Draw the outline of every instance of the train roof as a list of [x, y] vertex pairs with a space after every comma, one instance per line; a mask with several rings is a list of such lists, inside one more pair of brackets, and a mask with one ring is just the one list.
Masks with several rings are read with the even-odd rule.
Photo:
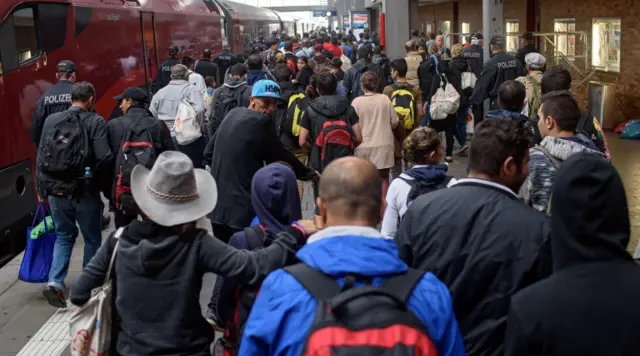
[[280, 22], [279, 18], [274, 11], [268, 9], [260, 8], [249, 5], [225, 0], [219, 2], [228, 9], [232, 14], [232, 16], [240, 20], [252, 20], [274, 22]]
[[280, 12], [278, 11], [272, 10], [280, 19], [283, 22], [295, 22], [297, 19], [293, 16], [287, 13]]

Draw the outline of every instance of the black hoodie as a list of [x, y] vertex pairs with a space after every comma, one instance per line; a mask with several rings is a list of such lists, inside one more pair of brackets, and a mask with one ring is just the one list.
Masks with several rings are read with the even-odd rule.
[[320, 147], [314, 144], [315, 141], [321, 132], [323, 123], [328, 120], [339, 118], [349, 123], [352, 127], [359, 122], [355, 109], [351, 106], [350, 102], [347, 98], [334, 95], [330, 96], [321, 96], [313, 100], [310, 104], [300, 122], [300, 126], [308, 130], [309, 132], [311, 150], [310, 151], [310, 167], [318, 171], [321, 171]]
[[[207, 272], [234, 279], [239, 283], [251, 284], [263, 279], [272, 271], [284, 265], [295, 253], [303, 239], [302, 233], [294, 228], [288, 228], [268, 247], [255, 252], [238, 250], [209, 235], [204, 230], [197, 230], [180, 236], [171, 228], [163, 227], [149, 221], [135, 221], [126, 227], [120, 238], [115, 263], [115, 303], [120, 322], [116, 327], [116, 355], [210, 356], [209, 348], [215, 334], [202, 315], [199, 299], [203, 275]], [[75, 282], [71, 291], [70, 300], [74, 305], [84, 305], [90, 298], [92, 289], [102, 286], [116, 242], [112, 234], [85, 268]]]
[[553, 272], [551, 276], [513, 295], [508, 321], [505, 344], [505, 356], [554, 355], [606, 356], [640, 355], [640, 343], [636, 340], [640, 329], [640, 268], [625, 250], [630, 236], [629, 212], [623, 183], [614, 167], [602, 157], [585, 153], [575, 155], [564, 161], [557, 173], [551, 203]]

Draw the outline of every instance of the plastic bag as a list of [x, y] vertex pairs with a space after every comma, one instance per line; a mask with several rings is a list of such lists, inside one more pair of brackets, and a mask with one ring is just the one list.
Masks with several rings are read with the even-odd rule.
[[[22, 281], [30, 283], [44, 283], [48, 281], [49, 273], [52, 264], [54, 247], [56, 239], [56, 233], [49, 231], [46, 220], [47, 210], [44, 203], [40, 203], [36, 211], [31, 227], [27, 229], [26, 239], [27, 243], [20, 269], [18, 278]], [[30, 239], [31, 232], [39, 221], [45, 221], [45, 229], [43, 234], [37, 239]]]
[[615, 128], [614, 132], [618, 134], [622, 134], [623, 131], [626, 126], [632, 122], [634, 122], [633, 119], [632, 121], [628, 121], [621, 123]]
[[622, 139], [640, 139], [640, 120], [636, 120], [627, 124], [622, 131], [622, 133], [620, 137]]

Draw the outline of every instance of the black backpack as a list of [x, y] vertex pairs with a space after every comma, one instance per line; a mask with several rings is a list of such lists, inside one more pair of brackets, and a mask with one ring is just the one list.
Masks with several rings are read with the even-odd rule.
[[416, 199], [421, 196], [440, 189], [446, 188], [449, 183], [453, 177], [447, 175], [443, 181], [438, 183], [415, 179], [412, 180], [401, 177], [398, 177], [411, 186], [410, 190], [407, 197], [407, 207]]
[[298, 137], [300, 132], [300, 122], [310, 102], [308, 97], [303, 93], [293, 93], [287, 102], [278, 103], [279, 126], [278, 131], [282, 136], [283, 132], [292, 137]]
[[320, 169], [323, 170], [334, 160], [340, 158], [354, 155], [355, 147], [354, 136], [350, 124], [342, 117], [332, 118], [327, 120], [323, 123], [319, 134], [314, 143], [321, 149], [320, 165]]
[[38, 152], [38, 170], [48, 178], [45, 187], [47, 194], [57, 196], [74, 196], [79, 193], [80, 184], [84, 174], [85, 168], [88, 164], [90, 153], [90, 148], [88, 134], [82, 120], [90, 115], [68, 111], [68, 116], [53, 125], [46, 133], [40, 144]]
[[131, 191], [131, 175], [133, 168], [137, 165], [142, 165], [150, 170], [157, 159], [157, 154], [149, 126], [133, 124], [127, 133], [122, 139], [119, 150], [116, 154], [115, 175], [116, 173], [113, 192], [113, 201], [117, 209], [137, 212], [137, 205], [134, 200]]
[[225, 90], [221, 90], [219, 95], [216, 99], [215, 106], [213, 114], [215, 121], [222, 122], [228, 113], [232, 110], [238, 107], [242, 106], [243, 95], [249, 86], [244, 86], [240, 88]]
[[318, 302], [314, 319], [308, 334], [303, 353], [305, 355], [378, 355], [393, 356], [397, 355], [434, 356], [438, 354], [434, 344], [421, 320], [407, 308], [406, 304], [415, 287], [423, 277], [424, 272], [410, 269], [405, 273], [387, 277], [380, 287], [369, 285], [354, 287], [356, 276], [348, 275], [342, 288], [330, 277], [304, 264], [300, 263], [283, 269], [296, 279]]

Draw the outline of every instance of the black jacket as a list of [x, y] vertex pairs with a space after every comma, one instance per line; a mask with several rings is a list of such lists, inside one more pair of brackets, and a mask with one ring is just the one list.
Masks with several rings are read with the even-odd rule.
[[471, 69], [475, 74], [479, 78], [482, 72], [484, 61], [484, 55], [482, 47], [475, 45], [471, 45], [463, 50], [463, 56], [468, 62]]
[[156, 76], [152, 83], [152, 89], [153, 93], [157, 93], [161, 89], [167, 85], [168, 85], [171, 80], [171, 68], [176, 65], [181, 63], [178, 59], [172, 59], [168, 59], [159, 66], [157, 71]]
[[220, 78], [218, 65], [209, 59], [200, 59], [196, 64], [193, 71], [199, 74], [204, 78], [211, 77], [215, 79], [216, 84], [220, 84]]
[[239, 103], [241, 107], [248, 107], [250, 103], [250, 99], [252, 87], [247, 84], [247, 82], [241, 79], [229, 76], [224, 84], [217, 89], [212, 101], [210, 109], [210, 116], [206, 119], [209, 123], [208, 128], [208, 133], [209, 137], [213, 137], [218, 128], [224, 119], [224, 117], [218, 118], [216, 116], [216, 105], [218, 104], [218, 100], [223, 96], [230, 95], [230, 92], [238, 92], [233, 95], [239, 95], [240, 99]]
[[289, 100], [292, 95], [301, 91], [297, 90], [296, 85], [290, 82], [281, 82], [277, 84], [280, 86], [281, 92], [280, 96], [282, 100], [277, 103], [277, 110], [275, 118], [275, 126], [281, 140], [286, 148], [289, 150], [299, 149], [298, 137], [293, 136], [290, 132], [285, 131], [282, 126], [287, 112]]
[[488, 97], [492, 99], [496, 98], [498, 94], [498, 90], [501, 84], [509, 80], [514, 80], [518, 77], [526, 75], [526, 71], [520, 62], [512, 56], [504, 52], [499, 52], [492, 56], [492, 58], [485, 64], [481, 75], [479, 76], [470, 101], [472, 105], [479, 105]]
[[558, 171], [554, 186], [551, 207], [552, 232], [551, 245], [553, 256], [553, 275], [519, 292], [513, 297], [507, 325], [505, 349], [505, 356], [562, 356], [569, 355], [592, 356], [600, 355], [615, 356], [640, 355], [640, 344], [637, 339], [640, 328], [640, 268], [626, 250], [630, 235], [629, 211], [623, 184], [614, 167], [598, 155], [578, 154], [563, 162]]
[[383, 69], [380, 64], [374, 64], [370, 61], [366, 59], [360, 59], [346, 71], [345, 71], [343, 83], [347, 93], [347, 97], [351, 103], [355, 97], [356, 85], [360, 85], [359, 80], [357, 83], [356, 80], [357, 76], [369, 71], [375, 72], [381, 79], [377, 92], [381, 94], [387, 83]]
[[303, 91], [305, 91], [308, 85], [310, 84], [311, 78], [314, 74], [313, 70], [309, 67], [305, 67], [298, 73], [297, 78], [297, 84], [298, 90]]
[[[79, 107], [72, 106], [68, 110], [53, 114], [47, 118], [43, 126], [41, 140], [44, 138], [48, 131], [52, 129], [55, 124], [65, 119], [73, 113], [80, 115], [85, 130], [86, 130], [90, 152], [88, 156], [87, 166], [90, 167], [94, 178], [95, 187], [106, 193], [110, 192], [110, 175], [113, 162], [113, 156], [108, 144], [105, 121], [102, 117]], [[43, 183], [56, 181], [56, 179], [48, 176], [41, 172], [37, 172], [38, 187], [38, 191], [41, 196], [46, 196], [45, 192], [43, 188]], [[42, 157], [38, 157], [39, 162]]]
[[214, 62], [218, 65], [219, 75], [218, 77], [220, 81], [216, 81], [218, 85], [225, 81], [225, 74], [229, 68], [238, 63], [237, 58], [233, 53], [225, 51], [216, 56]]
[[399, 256], [411, 267], [431, 272], [450, 288], [453, 305], [468, 355], [499, 356], [503, 353], [504, 334], [511, 296], [518, 291], [550, 275], [551, 263], [548, 246], [550, 227], [546, 217], [522, 203], [515, 194], [505, 187], [491, 182], [473, 179], [463, 179], [450, 188], [440, 190], [421, 196], [413, 202], [404, 216], [395, 239], [399, 247]]
[[[292, 258], [304, 239], [301, 232], [293, 228], [289, 228], [267, 247], [254, 252], [236, 250], [200, 229], [178, 236], [172, 228], [162, 227], [152, 222], [136, 220], [127, 226], [118, 240], [117, 256], [115, 260], [115, 303], [120, 321], [115, 334], [117, 354], [124, 355], [210, 356], [210, 345], [214, 338], [214, 333], [202, 314], [199, 301], [203, 275], [208, 272], [243, 283], [251, 284], [263, 279], [272, 271], [283, 266]], [[84, 305], [89, 299], [93, 289], [102, 285], [108, 268], [111, 254], [116, 244], [113, 234], [85, 268], [71, 289], [70, 300], [74, 305]]]
[[418, 74], [419, 84], [422, 94], [422, 99], [423, 103], [430, 102], [431, 97], [430, 94], [432, 86], [432, 83], [435, 77], [438, 77], [438, 73], [442, 73], [444, 69], [444, 64], [440, 61], [436, 62], [432, 56], [425, 59], [420, 65], [418, 69]]
[[71, 106], [71, 92], [73, 84], [69, 81], [65, 80], [60, 80], [56, 85], [46, 90], [42, 96], [37, 101], [30, 129], [33, 143], [38, 147], [41, 139], [43, 126], [46, 119], [49, 115], [65, 111]]
[[516, 57], [523, 67], [525, 67], [525, 58], [527, 54], [532, 53], [536, 53], [539, 51], [538, 50], [534, 44], [527, 44], [526, 46], [519, 49], [516, 55]]
[[[143, 107], [131, 107], [125, 116], [109, 120], [107, 124], [107, 138], [110, 149], [114, 157], [114, 161], [121, 149], [122, 141], [134, 123], [140, 127], [148, 127], [149, 129], [156, 153], [158, 155], [167, 150], [174, 150], [175, 146], [166, 123], [154, 117], [150, 111]], [[110, 177], [115, 177], [116, 172], [114, 170], [115, 166], [112, 165]], [[111, 197], [111, 195], [106, 196]]]
[[205, 160], [211, 156], [211, 173], [220, 188], [218, 192], [218, 202], [211, 216], [212, 222], [238, 229], [246, 228], [255, 216], [251, 202], [251, 184], [254, 174], [267, 163], [282, 161], [290, 165], [299, 180], [308, 180], [314, 177], [314, 172], [306, 167], [290, 152], [285, 148], [277, 134], [273, 122], [273, 118], [246, 108], [237, 108], [231, 110], [212, 139], [205, 152]]

